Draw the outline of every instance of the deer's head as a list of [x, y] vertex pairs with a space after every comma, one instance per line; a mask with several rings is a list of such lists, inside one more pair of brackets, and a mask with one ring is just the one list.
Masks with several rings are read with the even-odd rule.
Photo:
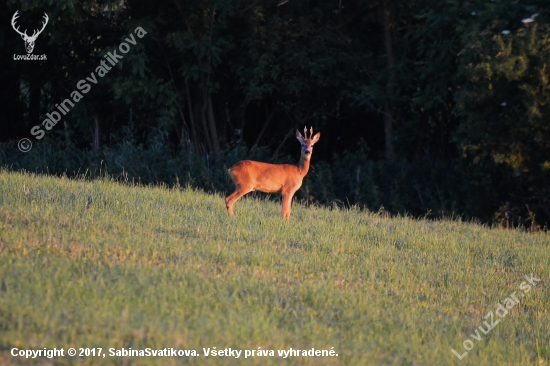
[[296, 133], [296, 137], [301, 145], [301, 154], [304, 159], [309, 160], [311, 156], [313, 149], [313, 145], [318, 141], [320, 137], [320, 132], [313, 136], [313, 130], [310, 126], [309, 135], [308, 137], [307, 131], [307, 127], [304, 127], [304, 135], [302, 135], [297, 129]]
[[49, 19], [47, 15], [48, 14], [44, 14], [44, 21], [41, 30], [35, 30], [31, 36], [27, 35], [26, 30], [23, 32], [19, 31], [19, 26], [16, 27], [16, 19], [20, 17], [17, 11], [16, 11], [12, 18], [11, 24], [14, 30], [19, 34], [20, 34], [25, 43], [26, 52], [30, 54], [34, 48], [35, 42], [38, 36], [44, 29], [47, 24]]

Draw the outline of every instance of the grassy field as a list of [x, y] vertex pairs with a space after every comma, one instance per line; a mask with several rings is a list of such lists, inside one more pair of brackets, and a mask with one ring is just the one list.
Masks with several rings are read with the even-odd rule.
[[[245, 197], [235, 205], [235, 218], [227, 217], [222, 195], [210, 195], [189, 189], [134, 187], [103, 180], [89, 182], [0, 171], [0, 364], [223, 365], [548, 365], [550, 357], [550, 293], [549, 289], [550, 241], [549, 234], [497, 229], [456, 221], [432, 221], [382, 215], [363, 211], [294, 206], [290, 224], [281, 219], [279, 203]], [[110, 357], [109, 349], [149, 349], [197, 350], [198, 357]], [[64, 348], [65, 357], [27, 359], [10, 355], [13, 350]], [[316, 357], [300, 356], [278, 357], [278, 350], [334, 350], [339, 356]], [[67, 348], [101, 348], [106, 357], [67, 357]], [[239, 358], [204, 356], [204, 348], [243, 350]], [[245, 350], [273, 350], [274, 356], [245, 356]], [[532, 274], [541, 281], [527, 291], [525, 275]], [[500, 319], [498, 303], [511, 307]], [[492, 312], [494, 328], [485, 334], [479, 327], [487, 330]], [[515, 304], [508, 302], [512, 295], [520, 300]]]

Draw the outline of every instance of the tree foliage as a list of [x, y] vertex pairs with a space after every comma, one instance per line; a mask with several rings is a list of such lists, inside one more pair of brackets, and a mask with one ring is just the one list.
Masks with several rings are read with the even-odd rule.
[[[2, 85], [2, 141], [13, 141], [29, 136], [30, 127], [41, 123], [75, 88], [76, 83], [86, 77], [139, 26], [148, 32], [46, 136], [43, 153], [56, 145], [80, 156], [73, 164], [95, 164], [103, 159], [121, 169], [130, 167], [137, 176], [151, 169], [159, 169], [152, 181], [171, 181], [174, 174], [210, 171], [233, 163], [232, 158], [256, 155], [270, 161], [291, 161], [298, 151], [292, 137], [295, 129], [307, 125], [324, 132], [315, 152], [313, 169], [302, 190], [301, 198], [322, 203], [350, 202], [376, 209], [383, 206], [393, 212], [459, 214], [491, 221], [537, 225], [550, 220], [550, 194], [548, 184], [550, 171], [549, 78], [549, 14], [543, 1], [496, 0], [492, 2], [364, 0], [324, 1], [232, 0], [82, 1], [64, 0], [46, 3], [34, 0], [9, 0], [0, 5], [0, 81]], [[15, 61], [12, 55], [24, 53], [23, 43], [9, 24], [15, 11], [21, 11], [20, 23], [31, 30], [45, 11], [51, 20], [36, 43], [35, 54], [47, 54], [47, 61]], [[0, 163], [46, 171], [45, 161], [31, 155], [19, 160], [11, 142], [4, 145]], [[215, 173], [216, 179], [194, 179], [207, 189], [227, 189], [225, 176]], [[172, 163], [147, 166], [144, 161], [157, 161], [164, 153], [168, 161], [187, 160], [186, 169], [174, 169]], [[195, 170], [202, 163], [206, 170]]]

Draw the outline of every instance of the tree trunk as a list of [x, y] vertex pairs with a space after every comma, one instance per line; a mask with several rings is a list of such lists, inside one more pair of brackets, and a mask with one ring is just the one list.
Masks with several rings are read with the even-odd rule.
[[96, 155], [99, 151], [100, 143], [99, 137], [100, 139], [99, 126], [99, 120], [97, 114], [94, 118], [94, 122], [93, 139], [93, 150]]
[[185, 83], [187, 98], [188, 107], [189, 111], [190, 125], [192, 140], [195, 145], [198, 144], [196, 130], [194, 118], [193, 113], [193, 108], [191, 100], [190, 89], [189, 91], [188, 77], [185, 78]]
[[217, 129], [215, 119], [213, 108], [211, 95], [208, 93], [207, 100], [207, 114], [209, 126], [210, 133], [214, 156], [217, 157], [220, 155], [221, 151]]
[[269, 124], [273, 117], [275, 112], [275, 107], [270, 114], [268, 114], [267, 107], [266, 105], [265, 109], [267, 117], [267, 118], [260, 133], [259, 134], [252, 147], [251, 146], [251, 150], [256, 149], [259, 144], [262, 138], [266, 131]]
[[31, 78], [29, 85], [30, 93], [29, 100], [29, 125], [32, 126], [37, 125], [40, 123], [39, 119], [40, 115], [40, 96], [41, 92], [40, 83], [36, 78]]
[[241, 116], [241, 124], [239, 132], [239, 141], [243, 141], [244, 137], [245, 116], [245, 114], [247, 107], [249, 103], [248, 101], [248, 97], [246, 97], [244, 103], [243, 101]]
[[295, 134], [295, 129], [297, 129], [302, 123], [300, 121], [293, 125], [293, 126], [288, 132], [285, 136], [282, 141], [276, 149], [273, 155], [273, 158], [276, 158], [278, 155], [280, 150], [284, 145], [287, 140], [294, 134]]
[[201, 108], [199, 109], [200, 113], [200, 118], [201, 118], [204, 137], [208, 148], [208, 152], [213, 153], [213, 147], [212, 142], [210, 136], [206, 114], [207, 114], [208, 88], [208, 79], [201, 82], [201, 91], [200, 95], [201, 96], [197, 95], [197, 100], [196, 104], [198, 105], [202, 104]]
[[201, 110], [201, 115], [202, 125], [204, 132], [204, 137], [207, 144], [208, 150], [209, 152], [213, 152], [213, 149], [210, 137], [208, 128], [206, 115], [205, 110]]
[[395, 64], [392, 45], [391, 30], [391, 14], [387, 4], [389, 0], [382, 0], [383, 23], [385, 44], [387, 58], [388, 78], [386, 88], [386, 100], [384, 106], [384, 122], [385, 144], [385, 157], [387, 161], [392, 161], [395, 156], [393, 144], [393, 103], [396, 77], [395, 72]]

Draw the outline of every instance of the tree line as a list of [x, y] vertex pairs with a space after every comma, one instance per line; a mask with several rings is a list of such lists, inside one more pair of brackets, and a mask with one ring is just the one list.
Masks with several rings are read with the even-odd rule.
[[[64, 174], [105, 170], [145, 182], [185, 183], [216, 191], [231, 190], [224, 168], [241, 158], [251, 157], [279, 163], [297, 160], [299, 150], [293, 136], [296, 129], [307, 125], [324, 134], [313, 155], [312, 168], [299, 195], [306, 202], [341, 205], [354, 204], [374, 210], [433, 216], [461, 216], [504, 225], [543, 228], [550, 217], [549, 177], [550, 173], [549, 74], [549, 14], [543, 1], [498, 0], [483, 2], [451, 0], [440, 1], [352, 0], [233, 0], [83, 1], [63, 0], [49, 4], [34, 0], [9, 0], [0, 5], [0, 72], [2, 123], [0, 164], [16, 169]], [[46, 118], [86, 76], [138, 26], [148, 33], [115, 65], [41, 141], [33, 140], [28, 131]], [[20, 29], [37, 29], [45, 12], [50, 21], [36, 42], [34, 53], [48, 55], [45, 61], [16, 61], [13, 55], [26, 53], [22, 39], [11, 27], [11, 18], [18, 10]], [[34, 148], [24, 155], [17, 148], [17, 139], [30, 137]]]

